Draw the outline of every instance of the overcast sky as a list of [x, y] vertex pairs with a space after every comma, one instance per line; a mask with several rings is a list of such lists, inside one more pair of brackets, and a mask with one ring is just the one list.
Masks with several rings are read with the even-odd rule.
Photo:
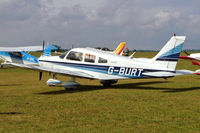
[[200, 49], [200, 7], [199, 9], [200, 0], [0, 0], [0, 46], [12, 46], [35, 45], [41, 45], [42, 39], [59, 45], [63, 48], [71, 48], [72, 44], [75, 47], [97, 47], [99, 46], [114, 49], [122, 41], [127, 41], [127, 47], [131, 49], [161, 49], [174, 33], [178, 35], [187, 35], [184, 48], [187, 49]]

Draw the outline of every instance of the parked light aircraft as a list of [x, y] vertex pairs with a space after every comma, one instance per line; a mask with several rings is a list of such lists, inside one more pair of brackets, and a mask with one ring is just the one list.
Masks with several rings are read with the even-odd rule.
[[51, 45], [46, 45], [45, 47], [41, 46], [33, 46], [17, 47], [0, 47], [0, 60], [4, 61], [1, 65], [1, 66], [6, 65], [7, 65], [8, 62], [23, 64], [30, 65], [38, 65], [38, 58], [29, 54], [28, 52], [27, 54], [27, 50], [29, 52], [41, 51], [44, 50], [43, 54], [46, 56], [51, 56], [51, 50], [56, 50], [57, 48], [55, 46]]
[[[5, 62], [1, 64], [1, 66], [6, 65], [8, 65], [8, 62], [23, 64], [32, 65], [38, 65], [38, 58], [27, 53], [28, 50], [28, 52], [43, 51], [41, 50], [45, 51], [43, 53], [44, 56], [51, 56], [51, 50], [57, 50], [57, 47], [56, 47], [52, 45], [44, 45], [45, 44], [43, 40], [43, 45], [44, 46], [34, 46], [16, 47], [0, 47], [0, 60], [4, 61]], [[116, 49], [112, 52], [109, 52], [118, 55], [122, 55], [124, 47], [125, 47], [126, 43], [127, 42], [121, 42]]]
[[[178, 57], [182, 59], [193, 60], [197, 60], [195, 61], [192, 61], [193, 65], [197, 65], [200, 66], [200, 63], [199, 62], [195, 62], [198, 61], [200, 61], [200, 53], [194, 53], [189, 55], [188, 53], [189, 56], [180, 56]], [[200, 70], [198, 70], [197, 69], [196, 74], [200, 75]]]
[[[200, 53], [193, 53], [195, 54], [191, 54], [188, 56], [180, 56], [179, 58], [183, 59], [194, 60], [200, 61]], [[191, 62], [195, 65], [199, 65], [200, 67], [200, 63], [196, 62]]]
[[155, 57], [147, 61], [143, 61], [132, 59], [122, 56], [103, 51], [97, 49], [89, 48], [74, 48], [70, 50], [70, 51], [59, 56], [48, 56], [42, 55], [39, 59], [39, 66], [31, 66], [23, 64], [11, 63], [9, 64], [18, 67], [30, 69], [37, 70], [42, 74], [43, 71], [49, 72], [57, 74], [68, 75], [72, 77], [72, 80], [68, 82], [64, 82], [54, 79], [49, 79], [47, 82], [48, 85], [53, 85], [62, 84], [66, 88], [72, 88], [80, 85], [75, 81], [75, 77], [78, 77], [90, 79], [97, 79], [105, 86], [109, 86], [114, 83], [115, 83], [120, 79], [127, 79], [150, 78], [166, 78], [173, 77], [178, 75], [193, 74], [194, 72], [187, 70], [175, 70], [179, 55], [182, 49], [185, 38], [185, 36], [173, 36]]

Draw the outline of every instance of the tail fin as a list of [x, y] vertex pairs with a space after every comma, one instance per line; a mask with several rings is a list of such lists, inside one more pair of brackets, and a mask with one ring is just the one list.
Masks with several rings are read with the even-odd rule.
[[156, 56], [152, 59], [154, 61], [152, 62], [160, 65], [164, 68], [169, 68], [167, 69], [175, 70], [176, 66], [180, 53], [182, 50], [182, 49], [186, 36], [178, 36], [174, 35], [166, 44]]
[[44, 51], [43, 52], [43, 56], [51, 56], [51, 50], [56, 50], [58, 48], [52, 45], [46, 45]]
[[118, 46], [114, 52], [115, 55], [120, 55], [124, 52], [122, 52], [125, 47], [126, 43], [127, 42], [121, 42]]

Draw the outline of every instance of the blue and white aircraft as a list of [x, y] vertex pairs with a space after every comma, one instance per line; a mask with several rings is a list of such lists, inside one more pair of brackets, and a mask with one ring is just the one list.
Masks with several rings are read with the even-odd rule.
[[43, 46], [33, 46], [17, 47], [0, 47], [0, 60], [1, 60], [4, 62], [0, 65], [6, 65], [10, 63], [10, 62], [12, 63], [16, 63], [30, 65], [38, 65], [39, 62], [37, 57], [33, 56], [26, 52], [44, 51], [43, 54], [45, 54], [47, 56], [51, 56], [51, 50], [56, 50], [57, 48], [55, 46], [51, 45], [45, 45], [43, 49]]
[[60, 84], [66, 88], [73, 88], [80, 85], [75, 81], [75, 77], [78, 77], [90, 79], [97, 79], [105, 86], [109, 86], [114, 83], [115, 83], [120, 79], [128, 79], [151, 78], [166, 78], [173, 77], [178, 75], [193, 74], [193, 71], [185, 70], [175, 70], [178, 59], [183, 46], [184, 41], [186, 37], [184, 36], [172, 36], [171, 38], [161, 50], [154, 58], [147, 60], [137, 60], [136, 58], [130, 59], [130, 58], [92, 48], [74, 48], [67, 52], [59, 56], [48, 56], [42, 55], [38, 60], [40, 65], [36, 66], [30, 66], [23, 64], [11, 63], [9, 64], [18, 67], [32, 69], [37, 70], [41, 72], [45, 71], [57, 74], [67, 75], [72, 77], [72, 80], [68, 82], [63, 82], [59, 80], [55, 79], [48, 79], [47, 84], [52, 86]]

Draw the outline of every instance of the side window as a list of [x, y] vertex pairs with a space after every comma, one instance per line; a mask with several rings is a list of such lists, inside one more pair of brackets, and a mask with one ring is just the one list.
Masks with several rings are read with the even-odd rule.
[[61, 59], [65, 59], [64, 58], [68, 52], [68, 51], [64, 53], [59, 56]]
[[22, 58], [24, 56], [20, 53], [22, 52], [10, 52], [10, 55], [13, 56], [19, 57]]
[[68, 61], [69, 60], [82, 61], [83, 57], [83, 54], [79, 52], [71, 51], [67, 56]]
[[99, 57], [98, 63], [107, 63], [107, 60], [103, 58]]
[[96, 56], [94, 55], [89, 54], [85, 54], [85, 58], [84, 61], [87, 62], [94, 63], [95, 61]]

